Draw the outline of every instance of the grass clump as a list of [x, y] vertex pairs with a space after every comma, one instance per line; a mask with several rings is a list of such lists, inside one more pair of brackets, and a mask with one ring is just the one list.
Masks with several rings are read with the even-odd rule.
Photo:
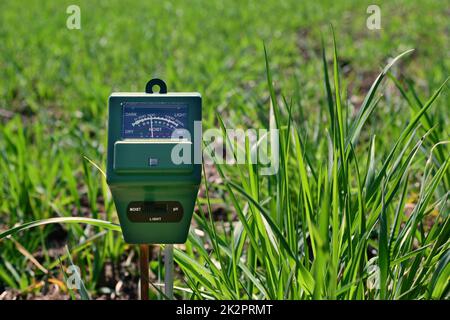
[[[446, 80], [426, 102], [415, 108], [412, 120], [396, 130], [396, 136], [381, 142], [374, 132], [367, 141], [361, 141], [361, 133], [380, 101], [379, 89], [387, 75], [399, 86], [399, 82], [389, 71], [395, 63], [409, 54], [411, 50], [404, 52], [391, 61], [376, 78], [355, 117], [350, 116], [342, 96], [336, 44], [333, 53], [333, 72], [330, 80], [325, 50], [323, 52], [323, 72], [326, 103], [320, 107], [328, 109], [327, 121], [319, 125], [317, 138], [313, 141], [309, 133], [303, 134], [299, 124], [293, 117], [295, 105], [275, 94], [267, 55], [267, 77], [271, 101], [271, 121], [280, 131], [280, 169], [275, 176], [260, 176], [258, 166], [250, 163], [234, 168], [221, 164], [216, 164], [229, 203], [239, 220], [220, 226], [206, 216], [212, 217], [210, 198], [206, 192], [206, 213], [201, 208], [195, 219], [205, 236], [191, 232], [186, 251], [176, 250], [176, 260], [187, 278], [193, 297], [227, 299], [441, 299], [449, 296], [448, 269], [450, 219], [448, 213], [448, 194], [449, 162], [447, 141], [441, 141], [426, 117], [428, 111], [446, 85]], [[385, 143], [383, 154], [376, 150], [379, 143]], [[218, 116], [224, 133], [226, 129], [223, 119]], [[206, 190], [212, 188], [204, 178]], [[416, 192], [415, 181], [421, 186]], [[430, 217], [433, 223], [426, 224]]]

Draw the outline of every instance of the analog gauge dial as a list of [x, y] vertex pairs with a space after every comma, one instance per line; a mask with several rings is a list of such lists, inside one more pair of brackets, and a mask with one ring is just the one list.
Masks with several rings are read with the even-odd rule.
[[123, 126], [122, 137], [125, 139], [170, 139], [175, 130], [181, 131], [187, 128], [187, 105], [167, 104], [157, 104], [137, 103], [124, 103], [123, 108]]

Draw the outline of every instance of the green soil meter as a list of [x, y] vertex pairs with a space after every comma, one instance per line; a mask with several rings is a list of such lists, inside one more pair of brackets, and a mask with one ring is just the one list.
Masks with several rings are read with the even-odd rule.
[[[145, 93], [113, 93], [109, 98], [108, 109], [109, 113], [108, 126], [107, 180], [118, 214], [125, 242], [135, 244], [167, 244], [184, 243], [187, 237], [201, 178], [201, 95], [197, 93], [167, 93], [166, 85], [161, 79], [152, 79], [147, 84]], [[159, 93], [153, 93], [153, 86], [159, 86]]]

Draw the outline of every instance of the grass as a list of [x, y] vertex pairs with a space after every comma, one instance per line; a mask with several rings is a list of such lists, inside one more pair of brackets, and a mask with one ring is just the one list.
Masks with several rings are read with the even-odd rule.
[[[64, 6], [56, 2], [33, 2], [23, 11], [15, 1], [2, 2], [0, 65], [4, 73], [0, 78], [0, 109], [8, 111], [0, 126], [0, 289], [26, 298], [49, 292], [53, 283], [68, 297], [135, 297], [125, 289], [117, 290], [118, 283], [132, 291], [137, 280], [135, 248], [122, 243], [115, 210], [104, 178], [106, 99], [112, 90], [142, 90], [148, 76], [160, 73], [172, 90], [199, 90], [204, 96], [204, 127], [230, 128], [267, 127], [280, 129], [280, 170], [274, 176], [261, 176], [258, 164], [204, 166], [202, 189], [187, 244], [175, 249], [177, 272], [175, 294], [180, 299], [447, 299], [449, 295], [449, 246], [450, 224], [448, 200], [450, 186], [448, 132], [448, 61], [438, 48], [445, 48], [445, 16], [436, 0], [423, 6], [402, 1], [399, 11], [383, 7], [385, 25], [381, 32], [371, 33], [364, 28], [366, 4], [338, 2], [332, 9], [320, 2], [297, 5], [296, 1], [255, 6], [251, 3], [223, 7], [217, 2], [151, 6], [151, 11], [144, 2], [125, 8], [119, 3], [93, 5], [82, 1], [83, 32], [71, 32], [60, 26], [65, 24]], [[86, 291], [73, 293], [64, 285], [65, 267], [79, 265]], [[162, 279], [161, 256], [155, 252], [151, 269], [155, 283]], [[331, 22], [336, 27], [337, 43], [327, 24]], [[152, 298], [162, 298], [155, 285]], [[351, 15], [352, 23], [342, 17], [344, 11]], [[143, 21], [145, 27], [135, 28], [135, 21]], [[217, 206], [226, 213], [218, 218]], [[243, 148], [251, 149], [248, 140]], [[235, 154], [237, 145], [228, 151]]]
[[[300, 136], [298, 126], [292, 119], [292, 104], [280, 105], [272, 85], [271, 75], [268, 69], [268, 82], [276, 127], [281, 130], [280, 144], [282, 152], [280, 170], [276, 176], [264, 177], [258, 175], [258, 168], [250, 164], [238, 169], [235, 178], [227, 176], [222, 165], [216, 165], [239, 218], [237, 224], [231, 224], [226, 232], [219, 232], [216, 224], [206, 219], [203, 211], [196, 218], [201, 230], [205, 231], [205, 238], [191, 233], [187, 251], [196, 253], [193, 258], [181, 250], [176, 252], [176, 260], [188, 278], [189, 288], [203, 288], [192, 292], [198, 298], [255, 299], [439, 299], [448, 296], [448, 265], [444, 267], [448, 257], [449, 242], [448, 191], [443, 182], [444, 176], [448, 178], [449, 156], [433, 164], [437, 145], [423, 146], [432, 129], [419, 136], [420, 121], [445, 86], [440, 87], [415, 115], [410, 123], [401, 128], [388, 153], [378, 156], [375, 150], [376, 140], [373, 134], [368, 150], [359, 147], [357, 141], [360, 132], [377, 103], [376, 90], [394, 62], [410, 51], [401, 54], [383, 70], [372, 86], [356, 118], [344, 117], [340, 94], [338, 60], [335, 46], [334, 57], [334, 96], [328, 89], [329, 113], [328, 121], [320, 131], [329, 134], [320, 141], [308, 141]], [[409, 218], [402, 213], [412, 168], [420, 148], [426, 156], [420, 190]], [[304, 145], [319, 145], [325, 143], [325, 159], [307, 160]], [[423, 226], [423, 218], [433, 212], [438, 215], [431, 227]], [[325, 63], [324, 70], [326, 88], [331, 88], [327, 67]], [[377, 285], [370, 285], [367, 280], [376, 272]], [[371, 246], [378, 253], [370, 258], [368, 250]], [[443, 266], [435, 269], [429, 268], [432, 261]], [[376, 158], [385, 159], [379, 164], [374, 163]], [[440, 279], [440, 283], [430, 282], [431, 278]], [[213, 214], [208, 204], [208, 217]], [[206, 189], [210, 188], [205, 180]], [[438, 192], [438, 186], [444, 187]]]

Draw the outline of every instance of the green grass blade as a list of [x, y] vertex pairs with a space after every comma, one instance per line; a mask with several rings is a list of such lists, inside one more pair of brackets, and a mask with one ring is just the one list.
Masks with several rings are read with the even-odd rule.
[[107, 229], [113, 231], [121, 232], [121, 229], [119, 225], [112, 223], [107, 221], [89, 218], [75, 217], [60, 217], [56, 218], [52, 218], [40, 220], [35, 221], [22, 224], [7, 230], [0, 233], [0, 240], [8, 236], [19, 232], [25, 230], [39, 226], [51, 224], [57, 224], [61, 223], [66, 224], [79, 224], [77, 223], [87, 224]]

